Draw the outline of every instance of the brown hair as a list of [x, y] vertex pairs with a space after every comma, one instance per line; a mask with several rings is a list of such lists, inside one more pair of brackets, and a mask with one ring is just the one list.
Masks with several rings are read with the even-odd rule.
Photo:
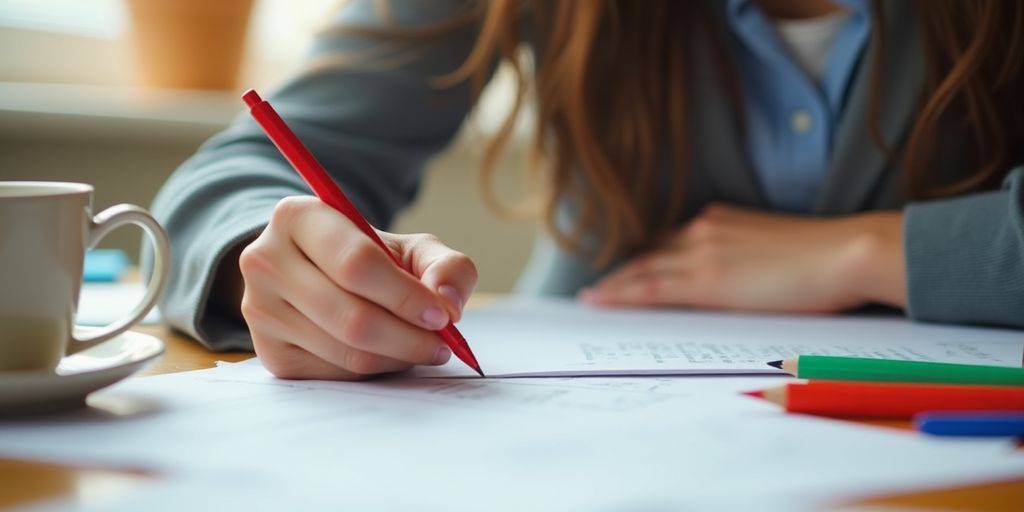
[[[941, 198], [996, 187], [1013, 165], [1024, 164], [1024, 3], [1016, 0], [918, 0], [915, 6], [924, 33], [925, 57], [927, 63], [926, 90], [903, 152], [902, 164], [906, 172], [907, 186], [912, 198]], [[975, 166], [967, 176], [951, 183], [936, 183], [931, 177], [940, 124], [958, 122], [959, 132], [968, 142]], [[880, 0], [873, 0], [876, 23], [881, 27]], [[876, 85], [882, 80], [876, 67], [874, 81]], [[877, 135], [877, 123], [873, 122], [873, 128]], [[872, 119], [876, 108], [872, 105]]]
[[[740, 95], [718, 31], [708, 29], [706, 3], [681, 0], [493, 0], [468, 3], [467, 9], [438, 26], [390, 31], [359, 30], [403, 41], [429, 38], [472, 23], [480, 31], [465, 63], [437, 82], [443, 86], [469, 81], [478, 96], [496, 60], [512, 65], [517, 88], [514, 108], [485, 151], [482, 166], [486, 196], [492, 204], [498, 204], [491, 188], [496, 164], [508, 143], [526, 95], [535, 94], [538, 112], [532, 147], [531, 171], [540, 173], [545, 186], [542, 215], [549, 230], [561, 245], [580, 252], [585, 234], [600, 233], [602, 245], [587, 255], [596, 265], [650, 242], [676, 222], [682, 210], [688, 171], [688, 67], [693, 43], [699, 38], [715, 51], [723, 83], [737, 101]], [[881, 57], [874, 59], [869, 116], [874, 140], [905, 173], [907, 189], [911, 198], [936, 198], [996, 187], [1012, 165], [1024, 162], [1024, 42], [1024, 3], [1017, 0], [918, 0], [915, 11], [923, 30], [927, 67], [926, 90], [904, 146], [894, 150], [878, 129], [876, 99], [884, 82]], [[954, 123], [968, 143], [975, 167], [954, 182], [936, 184], [932, 167], [941, 124]], [[534, 30], [542, 48], [536, 68], [524, 66], [519, 56], [527, 23]], [[575, 224], [566, 231], [556, 225], [558, 206], [567, 198], [576, 211]], [[882, 0], [873, 0], [874, 44], [884, 46]], [[664, 183], [658, 165], [668, 156], [675, 169]]]

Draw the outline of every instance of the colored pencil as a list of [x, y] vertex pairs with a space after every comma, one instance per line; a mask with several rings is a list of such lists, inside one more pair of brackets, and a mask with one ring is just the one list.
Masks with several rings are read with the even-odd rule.
[[827, 416], [894, 419], [910, 419], [917, 413], [932, 411], [989, 411], [1024, 412], [1024, 387], [905, 383], [875, 383], [836, 381], [810, 381], [806, 382], [790, 382], [780, 386], [757, 391], [752, 391], [744, 394], [765, 399], [782, 406], [789, 412], [807, 413]]
[[867, 381], [997, 385], [1024, 386], [1024, 368], [999, 366], [961, 364], [915, 361], [815, 355], [802, 355], [796, 358], [770, 362], [769, 365], [783, 370], [799, 378], [812, 379]]
[[915, 427], [919, 431], [934, 435], [945, 436], [995, 437], [1024, 437], [1024, 413], [988, 413], [954, 412], [944, 413], [929, 412], [919, 414], [914, 417]]

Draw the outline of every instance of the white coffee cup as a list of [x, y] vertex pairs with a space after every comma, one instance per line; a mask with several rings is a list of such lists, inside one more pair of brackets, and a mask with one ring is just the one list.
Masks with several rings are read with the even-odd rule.
[[[148, 212], [135, 205], [119, 204], [92, 215], [92, 186], [78, 183], [0, 181], [0, 371], [35, 371], [52, 372], [65, 355], [73, 354], [119, 335], [143, 319], [156, 303], [166, 284], [171, 253], [166, 233]], [[112, 230], [126, 224], [136, 224], [144, 230], [155, 247], [154, 267], [144, 298], [126, 317], [98, 330], [76, 328], [75, 319], [82, 280], [85, 252]]]

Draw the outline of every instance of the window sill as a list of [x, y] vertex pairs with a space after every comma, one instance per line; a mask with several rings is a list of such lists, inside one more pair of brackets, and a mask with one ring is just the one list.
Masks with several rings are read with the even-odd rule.
[[113, 86], [15, 82], [0, 82], [0, 133], [6, 136], [56, 136], [94, 139], [98, 137], [110, 137], [120, 139], [152, 140], [157, 137], [165, 141], [169, 139], [185, 142], [204, 138], [224, 128], [242, 109], [241, 100], [233, 92], [151, 89]]

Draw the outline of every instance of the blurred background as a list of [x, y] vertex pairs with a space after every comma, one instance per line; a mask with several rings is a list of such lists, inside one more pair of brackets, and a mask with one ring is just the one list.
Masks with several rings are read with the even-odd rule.
[[[248, 88], [270, 89], [297, 69], [315, 34], [334, 15], [340, 0], [0, 0], [0, 180], [20, 179], [81, 181], [96, 186], [95, 209], [126, 201], [148, 207], [165, 178], [203, 142], [241, 112], [240, 92]], [[434, 160], [418, 200], [391, 228], [397, 232], [430, 232], [474, 258], [481, 272], [479, 291], [509, 291], [533, 246], [534, 223], [501, 219], [482, 204], [477, 168], [484, 139], [493, 132], [508, 104], [510, 82], [498, 74], [477, 110], [450, 148]], [[520, 196], [524, 152], [522, 131], [507, 156], [498, 175], [498, 190], [510, 201]], [[107, 236], [102, 247], [121, 248], [136, 259], [141, 235], [129, 227]]]

